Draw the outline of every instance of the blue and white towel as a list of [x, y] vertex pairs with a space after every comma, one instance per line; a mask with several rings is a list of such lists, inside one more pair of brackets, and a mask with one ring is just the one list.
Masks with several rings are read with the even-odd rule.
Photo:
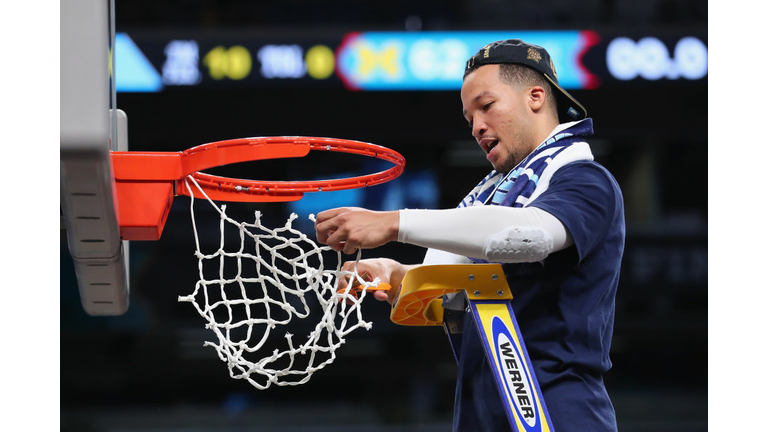
[[594, 159], [588, 144], [584, 141], [584, 137], [593, 135], [592, 120], [588, 118], [578, 122], [575, 122], [544, 142], [507, 174], [500, 173], [494, 170], [483, 179], [459, 204], [459, 208], [472, 206], [487, 205], [499, 205], [513, 207], [525, 207], [547, 189], [552, 176], [559, 168], [576, 161]]

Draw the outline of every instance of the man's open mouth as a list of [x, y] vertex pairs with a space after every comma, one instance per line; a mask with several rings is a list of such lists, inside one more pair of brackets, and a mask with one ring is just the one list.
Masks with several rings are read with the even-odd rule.
[[497, 145], [499, 141], [498, 140], [492, 141], [494, 142], [489, 143], [488, 148], [488, 153]]

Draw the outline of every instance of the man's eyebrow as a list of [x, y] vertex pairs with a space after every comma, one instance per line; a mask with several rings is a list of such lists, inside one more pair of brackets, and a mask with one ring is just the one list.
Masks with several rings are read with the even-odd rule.
[[[479, 94], [472, 99], [472, 103], [474, 103], [481, 98], [487, 95], [492, 94], [493, 94], [493, 92], [489, 90], [485, 90], [487, 91], [484, 91]], [[463, 109], [462, 112], [463, 115], [466, 116], [466, 109]]]

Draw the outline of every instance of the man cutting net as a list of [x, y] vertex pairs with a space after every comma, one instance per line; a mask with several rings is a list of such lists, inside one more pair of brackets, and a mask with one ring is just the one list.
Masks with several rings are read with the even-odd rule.
[[[616, 431], [615, 413], [601, 376], [612, 367], [609, 357], [614, 318], [615, 300], [625, 236], [623, 198], [617, 182], [605, 168], [595, 162], [586, 139], [593, 133], [592, 122], [583, 106], [559, 86], [554, 65], [545, 49], [516, 40], [503, 40], [485, 46], [467, 62], [461, 93], [463, 112], [473, 136], [493, 168], [455, 209], [377, 212], [356, 208], [337, 208], [317, 214], [316, 230], [319, 241], [346, 253], [397, 241], [429, 248], [422, 264], [501, 263], [514, 298], [511, 302], [556, 432]], [[500, 431], [509, 427], [489, 368], [471, 320], [467, 318], [458, 369], [453, 426], [455, 431]], [[359, 261], [357, 269], [397, 288], [408, 269], [415, 267], [386, 258]], [[392, 302], [393, 292], [376, 291], [375, 298]]]

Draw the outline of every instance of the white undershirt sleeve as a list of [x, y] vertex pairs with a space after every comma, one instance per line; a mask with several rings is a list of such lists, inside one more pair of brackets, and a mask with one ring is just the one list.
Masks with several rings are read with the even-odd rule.
[[428, 265], [443, 264], [470, 264], [473, 262], [465, 256], [452, 253], [437, 249], [429, 248], [426, 253], [422, 264]]
[[[534, 262], [543, 259], [550, 253], [565, 249], [573, 244], [573, 240], [564, 225], [550, 213], [534, 207], [518, 208], [499, 206], [478, 206], [443, 210], [400, 210], [398, 241], [446, 252], [453, 255], [483, 259], [495, 262]], [[437, 253], [429, 250], [424, 262], [460, 261], [459, 258]]]

